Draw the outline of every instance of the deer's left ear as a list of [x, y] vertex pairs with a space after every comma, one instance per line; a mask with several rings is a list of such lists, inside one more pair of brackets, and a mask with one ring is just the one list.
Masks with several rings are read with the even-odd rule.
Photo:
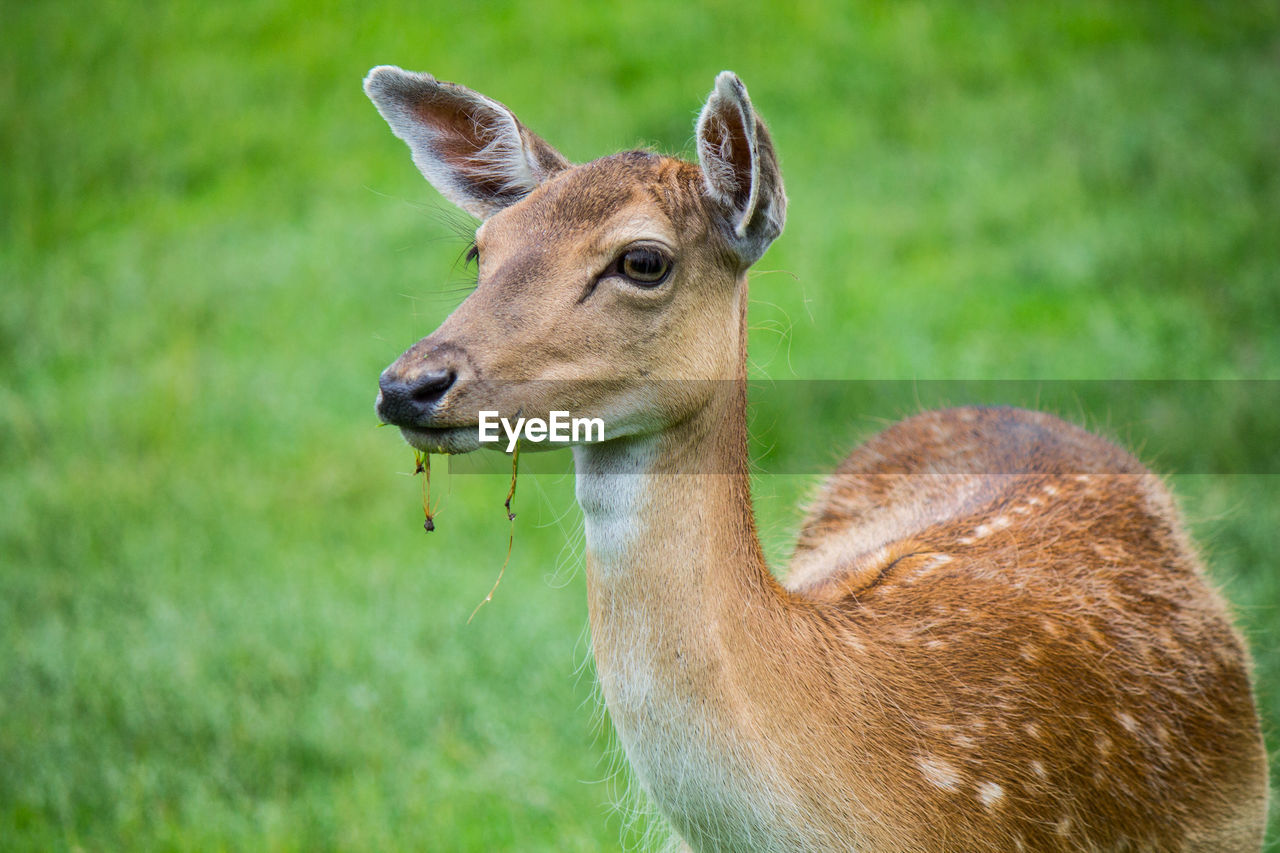
[[754, 112], [745, 87], [734, 73], [722, 71], [697, 121], [697, 147], [707, 195], [722, 208], [726, 237], [745, 265], [756, 262], [781, 232], [785, 221], [786, 197], [776, 156], [767, 128]]
[[445, 197], [474, 216], [485, 219], [522, 198], [548, 178], [571, 165], [554, 148], [523, 126], [504, 105], [465, 87], [437, 80], [429, 74], [409, 72], [393, 66], [379, 66], [368, 72], [363, 88], [396, 135], [409, 144], [414, 162], [430, 183]]

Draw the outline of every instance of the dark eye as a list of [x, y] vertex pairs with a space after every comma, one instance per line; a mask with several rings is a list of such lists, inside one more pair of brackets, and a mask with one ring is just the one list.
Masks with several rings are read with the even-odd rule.
[[662, 283], [668, 276], [671, 266], [671, 260], [664, 254], [651, 248], [638, 248], [627, 251], [619, 260], [619, 268], [623, 275], [636, 284], [647, 287], [654, 287]]

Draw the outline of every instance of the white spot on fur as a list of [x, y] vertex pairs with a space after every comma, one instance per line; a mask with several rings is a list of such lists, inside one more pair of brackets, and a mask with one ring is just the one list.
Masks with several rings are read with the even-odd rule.
[[854, 650], [859, 653], [865, 653], [866, 649], [864, 644], [856, 637], [850, 634], [844, 634], [840, 636], [843, 643]]
[[997, 783], [991, 782], [985, 782], [978, 785], [977, 795], [982, 804], [989, 809], [993, 808], [1004, 798], [1004, 790], [1002, 786]]
[[911, 584], [931, 574], [934, 569], [952, 562], [954, 558], [951, 555], [939, 553], [933, 555], [908, 576], [904, 579], [904, 583]]
[[959, 772], [951, 765], [944, 761], [933, 757], [917, 758], [917, 764], [925, 779], [941, 789], [950, 791], [955, 789], [959, 786], [961, 779]]
[[1029, 736], [1034, 739], [1039, 739], [1041, 735], [1038, 725], [1034, 722], [1029, 722], [1024, 725], [1024, 729]]
[[1035, 760], [1030, 763], [1030, 768], [1035, 775], [1040, 778], [1043, 779], [1047, 778], [1047, 772], [1042, 762]]
[[1058, 491], [1057, 487], [1051, 484], [1047, 484], [1042, 487], [1043, 492], [1050, 496], [1054, 496], [1058, 494], [1059, 489]]
[[1068, 816], [1064, 816], [1055, 823], [1055, 831], [1059, 836], [1064, 837], [1069, 836], [1072, 825], [1072, 819]]
[[1138, 729], [1138, 723], [1129, 713], [1121, 711], [1116, 714], [1117, 721], [1130, 733], [1136, 733]]
[[1105, 735], [1098, 735], [1095, 739], [1095, 747], [1100, 755], [1104, 757], [1108, 756], [1112, 750], [1113, 744], [1110, 738]]
[[1020, 652], [1021, 658], [1029, 663], [1033, 663], [1039, 658], [1039, 649], [1032, 645], [1026, 644], [1021, 647]]

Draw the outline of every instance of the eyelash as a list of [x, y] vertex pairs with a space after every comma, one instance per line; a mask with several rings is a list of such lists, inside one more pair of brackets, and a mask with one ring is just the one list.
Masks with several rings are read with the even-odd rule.
[[[601, 276], [594, 280], [580, 301], [585, 300], [594, 290], [600, 278], [616, 275], [628, 279], [634, 284], [641, 287], [656, 287], [665, 282], [668, 276], [671, 262], [664, 252], [660, 252], [642, 247], [637, 247], [623, 252]], [[650, 282], [636, 279], [625, 272], [624, 265], [625, 261], [629, 254], [647, 252], [659, 258], [662, 262], [665, 270], [660, 279]], [[473, 241], [469, 244], [464, 256], [464, 268], [469, 266], [473, 262], [478, 261], [479, 251], [477, 242]], [[476, 272], [478, 279], [478, 268]]]

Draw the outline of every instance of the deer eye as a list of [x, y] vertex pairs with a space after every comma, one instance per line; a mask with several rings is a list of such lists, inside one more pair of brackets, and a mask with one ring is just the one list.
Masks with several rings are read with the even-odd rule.
[[634, 248], [624, 253], [619, 262], [619, 269], [624, 276], [636, 284], [645, 287], [655, 287], [665, 281], [671, 269], [671, 261], [666, 255], [652, 248]]

